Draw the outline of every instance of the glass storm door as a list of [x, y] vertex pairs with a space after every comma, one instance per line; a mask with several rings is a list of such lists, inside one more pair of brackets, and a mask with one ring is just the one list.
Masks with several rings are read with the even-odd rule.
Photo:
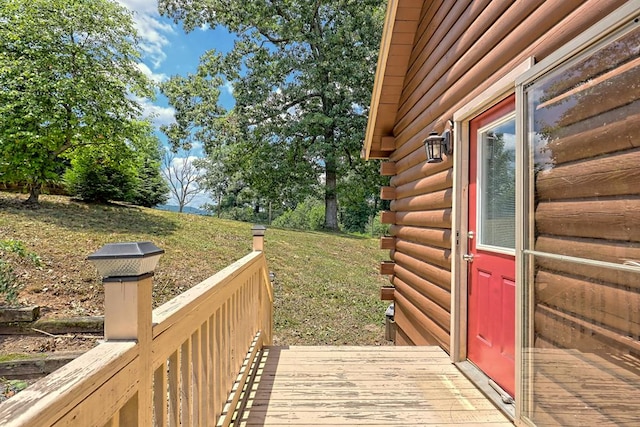
[[515, 389], [515, 165], [515, 97], [511, 96], [477, 117], [470, 122], [469, 208], [468, 273], [468, 301], [467, 358], [513, 397]]

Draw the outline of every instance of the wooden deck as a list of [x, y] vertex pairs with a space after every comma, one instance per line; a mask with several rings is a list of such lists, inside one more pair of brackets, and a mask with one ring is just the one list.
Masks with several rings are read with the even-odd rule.
[[510, 421], [483, 396], [451, 363], [445, 352], [437, 347], [300, 347], [266, 347], [259, 363], [253, 383], [249, 383], [244, 400], [244, 411], [238, 415], [235, 425], [248, 426], [303, 426], [322, 425], [326, 426], [365, 425], [404, 426], [453, 425], [513, 425]]

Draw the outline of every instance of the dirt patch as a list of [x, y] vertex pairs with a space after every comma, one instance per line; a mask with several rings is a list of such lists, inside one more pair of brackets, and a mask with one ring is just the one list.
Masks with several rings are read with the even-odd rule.
[[53, 337], [44, 335], [42, 336], [8, 335], [0, 336], [0, 353], [5, 357], [10, 357], [10, 355], [64, 352], [74, 352], [87, 351], [95, 347], [103, 337], [101, 335], [85, 334], [71, 334], [67, 335], [61, 335]]

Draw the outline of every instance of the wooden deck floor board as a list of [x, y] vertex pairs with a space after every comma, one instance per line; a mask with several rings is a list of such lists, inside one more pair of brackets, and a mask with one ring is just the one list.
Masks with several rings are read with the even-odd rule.
[[512, 425], [505, 416], [488, 401], [451, 363], [447, 354], [438, 347], [271, 347], [266, 349], [257, 372], [256, 380], [247, 396], [246, 408], [235, 425], [259, 426], [313, 426], [382, 425], [386, 426], [431, 425]]

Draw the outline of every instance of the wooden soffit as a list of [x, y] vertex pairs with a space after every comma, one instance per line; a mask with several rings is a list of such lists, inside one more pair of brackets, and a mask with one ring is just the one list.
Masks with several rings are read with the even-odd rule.
[[373, 91], [364, 143], [361, 155], [364, 159], [387, 158], [391, 152], [383, 144], [383, 138], [393, 136], [393, 129], [403, 87], [403, 82], [409, 66], [409, 62], [424, 0], [389, 0], [387, 8]]

